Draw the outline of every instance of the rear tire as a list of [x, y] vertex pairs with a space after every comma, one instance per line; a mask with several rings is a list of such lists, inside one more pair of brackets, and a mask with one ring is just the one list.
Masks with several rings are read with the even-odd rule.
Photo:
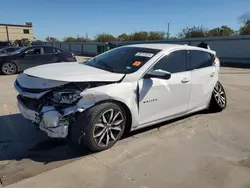
[[1, 70], [1, 72], [5, 75], [12, 75], [17, 73], [17, 67], [14, 63], [10, 62], [6, 62], [2, 65]]
[[71, 126], [69, 138], [71, 143], [79, 148], [83, 148], [85, 147], [92, 151], [96, 152], [100, 151], [105, 150], [113, 146], [121, 137], [124, 131], [126, 123], [126, 115], [124, 109], [119, 105], [115, 103], [107, 102], [108, 103], [103, 103], [92, 107], [81, 113], [77, 115], [75, 123]]
[[227, 105], [227, 99], [225, 91], [221, 83], [218, 81], [215, 86], [213, 91], [209, 107], [209, 111], [210, 110], [213, 112], [219, 112], [225, 109]]

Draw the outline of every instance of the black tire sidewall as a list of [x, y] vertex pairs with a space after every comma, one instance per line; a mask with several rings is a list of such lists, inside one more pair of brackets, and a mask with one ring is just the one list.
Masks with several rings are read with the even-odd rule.
[[[75, 127], [72, 127], [71, 136], [71, 137], [75, 137], [72, 139], [76, 139], [78, 145], [80, 145], [86, 147], [92, 151], [96, 152], [100, 151], [105, 150], [113, 146], [121, 137], [125, 129], [126, 121], [126, 117], [125, 110], [119, 105], [115, 103], [102, 103], [88, 109], [82, 113], [77, 115], [76, 120]], [[93, 135], [94, 130], [94, 126], [101, 116], [103, 112], [108, 111], [106, 110], [113, 109], [121, 111], [123, 116], [124, 120], [121, 126], [123, 128], [122, 129], [116, 141], [115, 141], [111, 144], [105, 147], [100, 147], [95, 141]], [[79, 131], [74, 131], [74, 129], [76, 129]]]

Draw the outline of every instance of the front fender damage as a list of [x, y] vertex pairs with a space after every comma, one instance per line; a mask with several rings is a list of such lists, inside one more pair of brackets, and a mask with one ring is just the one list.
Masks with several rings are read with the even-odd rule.
[[86, 109], [94, 105], [95, 103], [93, 94], [85, 94], [83, 98], [76, 105], [65, 108], [61, 110], [57, 110], [55, 107], [51, 106], [44, 106], [41, 111], [40, 116], [35, 123], [39, 124], [39, 128], [47, 133], [49, 137], [56, 138], [66, 138], [68, 134], [68, 130], [70, 125], [74, 120], [75, 116], [75, 113], [79, 112], [80, 113], [84, 111]]
[[80, 113], [93, 106], [97, 103], [109, 100], [114, 101], [122, 103], [128, 108], [131, 113], [131, 123], [132, 128], [138, 126], [139, 119], [138, 114], [138, 110], [136, 90], [136, 84], [131, 83], [127, 83], [121, 84], [114, 84], [106, 85], [94, 88], [90, 88], [85, 90], [81, 93], [81, 98], [75, 105], [59, 110], [52, 106], [44, 106], [41, 111], [39, 118], [35, 118], [37, 119], [36, 123], [39, 124], [39, 128], [47, 133], [49, 137], [56, 138], [66, 138], [68, 135], [69, 126], [74, 123], [75, 119], [75, 114]]

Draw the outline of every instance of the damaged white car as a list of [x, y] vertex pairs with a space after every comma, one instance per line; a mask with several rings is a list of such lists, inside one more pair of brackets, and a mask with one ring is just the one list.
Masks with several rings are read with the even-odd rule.
[[100, 151], [111, 147], [120, 139], [125, 130], [131, 131], [209, 108], [216, 111], [220, 111], [226, 108], [227, 101], [225, 91], [218, 80], [219, 62], [214, 51], [201, 48], [184, 45], [156, 44], [141, 44], [121, 47], [109, 51], [93, 58], [83, 63], [61, 63], [44, 65], [28, 69], [19, 75], [15, 83], [15, 87], [18, 92], [18, 106], [22, 115], [36, 124], [52, 138], [64, 138], [68, 137], [71, 142], [77, 145], [84, 146], [94, 151]]

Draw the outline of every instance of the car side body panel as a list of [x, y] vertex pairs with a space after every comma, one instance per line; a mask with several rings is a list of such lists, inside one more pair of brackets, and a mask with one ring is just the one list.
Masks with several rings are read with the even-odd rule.
[[218, 74], [217, 70], [215, 66], [211, 66], [205, 68], [192, 70], [191, 72], [192, 86], [192, 90], [189, 103], [189, 111], [190, 111], [204, 107], [205, 107], [210, 99], [210, 97], [213, 91], [213, 89], [218, 80]]

